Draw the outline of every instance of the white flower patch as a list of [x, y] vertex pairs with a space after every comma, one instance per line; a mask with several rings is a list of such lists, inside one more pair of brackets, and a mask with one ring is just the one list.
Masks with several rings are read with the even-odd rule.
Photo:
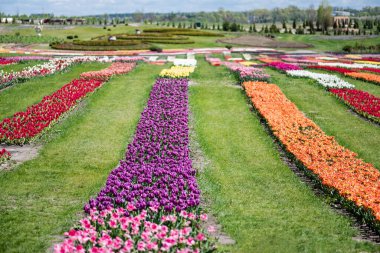
[[180, 66], [195, 67], [197, 65], [197, 61], [194, 59], [175, 59], [173, 62], [174, 65], [176, 66]]
[[324, 60], [332, 61], [333, 60], [338, 60], [338, 58], [332, 57], [317, 57], [317, 59]]
[[326, 74], [314, 73], [309, 71], [303, 70], [290, 70], [285, 72], [290, 76], [299, 77], [305, 77], [310, 78], [317, 81], [318, 83], [327, 88], [354, 88], [355, 86], [345, 81], [334, 75]]

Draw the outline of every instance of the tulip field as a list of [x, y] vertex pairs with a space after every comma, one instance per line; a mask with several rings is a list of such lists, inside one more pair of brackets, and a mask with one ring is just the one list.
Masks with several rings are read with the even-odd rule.
[[[133, 56], [0, 56], [0, 242], [0, 252], [121, 252], [380, 252], [380, 57], [373, 55], [298, 54], [240, 49], [203, 50], [198, 52], [184, 50], [168, 56], [139, 53]], [[24, 147], [39, 148], [35, 158], [18, 161]]]

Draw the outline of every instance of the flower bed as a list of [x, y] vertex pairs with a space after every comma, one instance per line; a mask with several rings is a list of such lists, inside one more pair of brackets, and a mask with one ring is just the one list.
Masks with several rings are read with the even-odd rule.
[[17, 82], [24, 81], [31, 78], [39, 76], [44, 76], [56, 73], [56, 72], [61, 71], [65, 69], [74, 63], [81, 61], [83, 59], [73, 58], [69, 58], [65, 59], [53, 59], [48, 62], [29, 67], [26, 68], [18, 72], [12, 72], [6, 73], [0, 70], [0, 89], [10, 86]]
[[308, 68], [315, 69], [319, 69], [333, 72], [337, 72], [341, 74], [349, 73], [352, 72], [356, 72], [356, 70], [349, 69], [345, 68], [334, 67], [330, 66], [318, 66], [312, 65], [314, 66], [308, 66]]
[[[44, 97], [42, 101], [34, 105], [27, 108], [26, 111], [15, 113], [13, 117], [4, 119], [0, 124], [0, 142], [5, 142], [11, 144], [23, 144], [31, 141], [38, 136], [55, 122], [66, 112], [72, 109], [77, 104], [79, 100], [86, 96], [87, 94], [92, 92], [103, 84], [105, 80], [89, 79], [76, 79], [62, 87], [51, 95]], [[133, 69], [135, 65], [134, 63], [121, 63], [123, 64], [130, 65], [129, 70]], [[126, 73], [126, 67], [122, 73]], [[112, 72], [115, 74], [120, 72]]]
[[206, 56], [206, 61], [208, 62], [213, 66], [220, 66], [222, 63], [221, 59], [217, 58], [214, 58]]
[[104, 187], [95, 199], [91, 199], [84, 209], [87, 215], [76, 228], [69, 231], [64, 242], [55, 246], [55, 252], [69, 252], [99, 250], [96, 252], [135, 252], [139, 251], [150, 252], [211, 252], [213, 248], [200, 225], [200, 221], [208, 219], [206, 215], [201, 213], [198, 206], [200, 202], [200, 192], [197, 185], [195, 174], [189, 155], [188, 98], [188, 80], [184, 78], [179, 79], [159, 78], [153, 86], [147, 105], [142, 114], [133, 141], [128, 147], [125, 159], [121, 161], [119, 166], [111, 172]]
[[195, 59], [175, 59], [173, 62], [174, 65], [177, 66], [183, 66], [192, 67], [196, 67], [197, 63], [197, 60]]
[[278, 70], [286, 72], [286, 71], [293, 70], [302, 70], [302, 68], [296, 65], [282, 62], [271, 62], [266, 65], [273, 68], [274, 68]]
[[316, 73], [304, 70], [291, 70], [286, 72], [289, 76], [296, 77], [305, 77], [313, 79], [317, 81], [318, 83], [327, 88], [354, 88], [354, 85], [351, 84], [345, 81], [334, 75]]
[[339, 145], [333, 137], [327, 135], [312, 121], [304, 116], [304, 114], [290, 101], [286, 97], [276, 85], [259, 82], [245, 82], [243, 85], [254, 106], [267, 122], [276, 138], [281, 142], [286, 149], [291, 154], [319, 179], [323, 186], [325, 186], [329, 193], [336, 194], [341, 197], [348, 208], [352, 208], [359, 215], [375, 226], [379, 226], [380, 216], [380, 172], [371, 164], [365, 162], [357, 157], [357, 154]]
[[177, 66], [173, 66], [169, 69], [163, 69], [160, 73], [160, 77], [175, 78], [185, 78], [189, 77], [190, 74], [194, 72], [195, 68], [196, 67], [189, 67]]
[[339, 67], [351, 69], [355, 69], [370, 68], [380, 69], [380, 65], [372, 64], [361, 64], [355, 63], [351, 64], [336, 62], [318, 62], [318, 65], [322, 66]]
[[258, 59], [258, 60], [264, 63], [267, 63], [278, 62], [279, 60], [275, 58], [263, 57], [259, 58]]
[[[196, 183], [195, 172], [191, 166], [188, 147], [188, 119], [187, 90], [188, 81], [184, 79], [177, 79], [159, 78], [153, 87], [148, 104], [141, 116], [133, 142], [129, 145], [125, 160], [112, 172], [107, 181], [106, 185], [95, 199], [91, 200], [85, 209], [88, 213], [94, 206], [99, 210], [103, 210], [111, 206], [119, 206], [128, 201], [135, 201], [137, 209], [144, 209], [150, 206], [155, 207], [163, 206], [167, 212], [173, 209], [178, 211], [197, 206], [199, 202], [199, 191]], [[138, 201], [134, 199], [138, 196]]]
[[242, 65], [238, 63], [223, 62], [224, 67], [225, 66], [233, 72], [235, 73], [238, 78], [239, 78], [240, 82], [254, 80], [259, 80], [264, 81], [269, 80], [270, 76], [267, 74], [261, 69], [253, 67], [247, 67]]
[[367, 73], [359, 72], [353, 72], [351, 73], [346, 73], [345, 75], [353, 78], [360, 79], [365, 81], [372, 82], [378, 84], [380, 84], [380, 76], [376, 74]]
[[7, 65], [16, 63], [18, 61], [16, 61], [9, 59], [4, 58], [0, 58], [0, 65]]
[[380, 65], [380, 62], [376, 61], [372, 61], [362, 60], [353, 61], [356, 62], [354, 63], [365, 64], [369, 64]]
[[370, 68], [365, 68], [367, 67], [361, 69], [361, 70], [369, 72], [378, 73], [380, 73], [380, 69]]
[[377, 122], [380, 122], [380, 98], [377, 97], [369, 93], [362, 91], [354, 89], [329, 89], [329, 91], [335, 95], [343, 101], [349, 106], [357, 112], [365, 117], [369, 118]]
[[135, 211], [135, 207], [129, 203], [128, 209], [120, 208], [101, 211], [92, 210], [87, 218], [82, 219], [79, 223], [79, 227], [70, 231], [65, 233], [66, 238], [63, 243], [54, 246], [54, 252], [58, 253], [65, 252], [167, 252], [177, 252], [181, 253], [200, 252], [210, 252], [210, 245], [204, 233], [198, 228], [198, 224], [207, 218], [207, 216], [184, 212], [174, 215], [161, 216], [157, 209], [151, 208], [141, 212]]
[[11, 153], [7, 151], [7, 150], [3, 148], [3, 149], [0, 150], [0, 164], [11, 158]]
[[113, 64], [109, 67], [105, 69], [97, 71], [91, 71], [80, 74], [80, 78], [88, 80], [98, 80], [105, 81], [109, 80], [110, 77], [114, 75], [122, 74], [130, 72], [136, 65], [135, 63], [129, 63], [118, 62], [114, 63], [111, 63]]
[[[5, 60], [13, 62], [33, 61], [47, 61], [52, 59], [51, 57], [39, 56], [13, 56], [9, 57], [2, 57], [0, 58], [0, 62], [3, 60]], [[1, 66], [1, 63], [0, 64]]]

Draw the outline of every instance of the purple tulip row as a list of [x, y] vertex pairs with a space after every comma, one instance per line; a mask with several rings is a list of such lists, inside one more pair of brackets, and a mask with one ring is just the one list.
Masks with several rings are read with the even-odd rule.
[[106, 185], [100, 192], [96, 198], [90, 200], [84, 209], [88, 214], [91, 209], [104, 210], [110, 207], [125, 207], [125, 203], [133, 203], [137, 209], [142, 210], [149, 207], [162, 208], [167, 212], [172, 211], [179, 211], [198, 206], [200, 192], [197, 185], [195, 176], [196, 172], [193, 168], [189, 157], [188, 116], [188, 79], [181, 79], [159, 78], [154, 85], [146, 108], [143, 112], [133, 141], [128, 147], [125, 160], [121, 161], [119, 166], [109, 175]]

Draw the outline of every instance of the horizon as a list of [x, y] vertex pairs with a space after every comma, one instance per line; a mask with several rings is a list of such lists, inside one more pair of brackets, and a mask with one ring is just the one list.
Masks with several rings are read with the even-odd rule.
[[[67, 16], [87, 16], [109, 14], [129, 14], [137, 12], [150, 13], [180, 13], [203, 12], [214, 12], [222, 8], [226, 11], [239, 12], [261, 9], [285, 8], [291, 5], [297, 6], [301, 9], [307, 8], [313, 5], [317, 9], [319, 2], [316, 4], [309, 0], [305, 1], [298, 0], [289, 2], [284, 0], [278, 1], [267, 1], [264, 8], [260, 3], [247, 0], [240, 0], [233, 3], [229, 1], [222, 1], [210, 0], [204, 1], [200, 4], [194, 0], [188, 0], [185, 4], [177, 5], [175, 0], [166, 0], [165, 2], [158, 0], [144, 0], [134, 3], [126, 3], [121, 0], [96, 0], [92, 1], [84, 0], [78, 0], [73, 3], [71, 0], [48, 0], [43, 2], [35, 0], [28, 1], [20, 0], [1, 0], [5, 4], [0, 7], [0, 12], [10, 15], [26, 15], [43, 13], [46, 14], [50, 13], [56, 16], [64, 15]], [[376, 0], [357, 1], [349, 0], [338, 0], [333, 3], [330, 0], [330, 5], [340, 8], [348, 8], [360, 10], [365, 7], [380, 7]], [[90, 4], [93, 8], [83, 8]]]

